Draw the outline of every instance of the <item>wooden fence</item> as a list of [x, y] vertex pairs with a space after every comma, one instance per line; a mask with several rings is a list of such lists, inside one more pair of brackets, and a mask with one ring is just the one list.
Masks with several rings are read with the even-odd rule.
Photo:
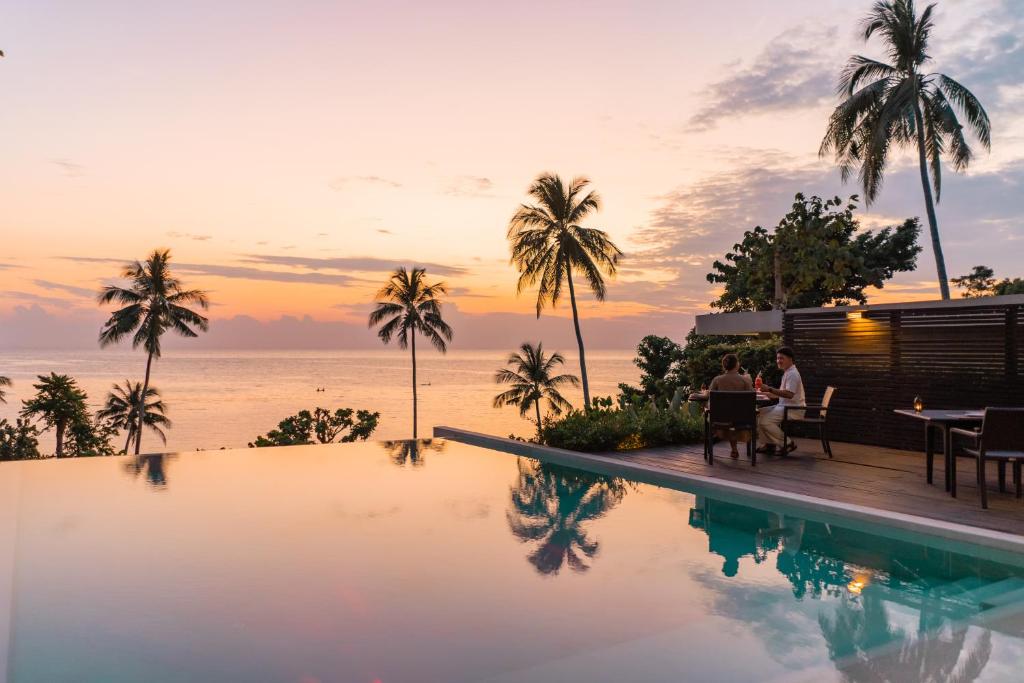
[[920, 450], [924, 442], [922, 424], [892, 413], [894, 409], [911, 407], [914, 396], [921, 396], [926, 408], [976, 408], [1024, 405], [1024, 297], [1014, 296], [968, 301], [866, 307], [862, 309], [804, 309], [785, 312], [783, 327], [784, 341], [795, 349], [809, 404], [819, 401], [827, 384], [838, 389], [829, 420], [830, 434], [837, 440]]

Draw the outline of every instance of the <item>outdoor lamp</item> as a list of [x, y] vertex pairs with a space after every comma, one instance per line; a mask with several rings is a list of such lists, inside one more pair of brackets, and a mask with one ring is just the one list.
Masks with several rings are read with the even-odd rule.
[[913, 403], [913, 408], [916, 412], [920, 412], [924, 409], [923, 401], [920, 396], [915, 396]]

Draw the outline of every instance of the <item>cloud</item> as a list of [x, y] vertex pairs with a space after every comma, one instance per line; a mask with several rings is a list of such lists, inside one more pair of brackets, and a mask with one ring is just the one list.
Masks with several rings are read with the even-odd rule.
[[242, 266], [179, 263], [174, 265], [175, 269], [180, 272], [185, 273], [233, 279], [238, 279], [338, 286], [345, 287], [358, 281], [353, 278], [339, 274], [282, 272]]
[[330, 181], [329, 186], [336, 191], [340, 191], [345, 189], [352, 184], [365, 184], [396, 188], [402, 187], [402, 183], [386, 178], [374, 175], [358, 175], [356, 176], [346, 176], [338, 177]]
[[197, 241], [206, 241], [212, 239], [212, 235], [185, 233], [174, 231], [166, 232], [166, 235], [173, 238], [189, 239]]
[[29, 292], [10, 290], [6, 290], [0, 293], [0, 300], [12, 300], [25, 303], [58, 307], [64, 309], [75, 307], [75, 302], [64, 298], [52, 297]]
[[17, 264], [4, 263], [0, 262], [0, 270], [19, 268], [23, 267]]
[[468, 271], [464, 268], [428, 262], [418, 262], [414, 260], [395, 260], [370, 257], [302, 257], [298, 256], [249, 254], [243, 258], [243, 262], [304, 268], [314, 270], [338, 270], [381, 273], [391, 271], [401, 266], [409, 267], [413, 266], [425, 268], [429, 274], [448, 276], [466, 275]]
[[92, 299], [98, 294], [98, 289], [91, 289], [64, 284], [41, 279], [36, 279], [32, 281], [38, 287], [49, 290], [63, 291], [79, 297]]
[[106, 264], [128, 264], [133, 262], [133, 259], [102, 257], [68, 256], [59, 256], [60, 259], [81, 263]]
[[384, 229], [376, 229], [376, 233], [387, 235], [391, 235], [395, 234], [390, 230]]
[[50, 162], [61, 169], [63, 175], [67, 177], [82, 177], [85, 173], [85, 167], [82, 165], [66, 159], [54, 159]]
[[[1019, 0], [972, 0], [972, 11], [963, 24], [948, 32], [942, 43], [936, 43], [935, 61], [925, 67], [947, 74], [973, 91], [986, 106], [1011, 104], [1012, 89], [1007, 86], [1018, 85], [1021, 79], [1014, 76], [1024, 72], [1024, 15], [1020, 10]], [[943, 23], [954, 18], [952, 14], [940, 16]]]
[[701, 131], [714, 127], [720, 119], [751, 114], [799, 109], [820, 105], [832, 97], [839, 66], [842, 62], [842, 56], [822, 47], [835, 44], [838, 31], [836, 27], [814, 28], [796, 27], [773, 38], [749, 64], [744, 66], [737, 62], [727, 66], [732, 73], [724, 79], [711, 83], [699, 96], [708, 102], [690, 118], [690, 129]]
[[493, 196], [490, 192], [494, 186], [493, 181], [486, 177], [469, 175], [463, 175], [453, 179], [445, 186], [444, 193], [455, 196], [468, 197], [486, 197]]

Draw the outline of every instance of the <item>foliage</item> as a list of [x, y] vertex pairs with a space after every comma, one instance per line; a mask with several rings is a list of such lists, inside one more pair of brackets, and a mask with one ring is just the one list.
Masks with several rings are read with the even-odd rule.
[[821, 156], [833, 155], [845, 182], [856, 170], [868, 203], [873, 202], [879, 192], [890, 153], [901, 149], [916, 148], [936, 262], [943, 298], [950, 298], [931, 193], [934, 186], [935, 202], [941, 198], [941, 159], [944, 155], [957, 172], [966, 170], [974, 156], [964, 132], [970, 131], [987, 151], [991, 146], [990, 119], [981, 104], [967, 88], [948, 76], [937, 73], [921, 73], [920, 69], [930, 60], [929, 49], [934, 5], [928, 5], [918, 17], [914, 0], [882, 0], [876, 2], [862, 24], [864, 41], [878, 34], [884, 42], [890, 63], [883, 63], [858, 54], [850, 58], [839, 79], [838, 90], [844, 98], [831, 115], [820, 149]]
[[312, 413], [308, 410], [304, 410], [281, 421], [276, 429], [256, 438], [254, 442], [248, 443], [249, 447], [260, 447], [320, 444], [337, 442], [344, 443], [367, 439], [376, 428], [380, 417], [380, 413], [361, 410], [355, 411], [351, 408], [337, 409], [333, 414], [327, 409], [317, 407]]
[[422, 467], [425, 463], [425, 455], [429, 452], [441, 453], [445, 450], [447, 442], [441, 439], [422, 439], [418, 440], [398, 440], [381, 442], [382, 446], [389, 454], [393, 463], [401, 468], [407, 464], [415, 468]]
[[538, 435], [542, 426], [541, 410], [540, 405], [542, 400], [547, 400], [551, 414], [560, 415], [565, 409], [571, 409], [571, 404], [561, 395], [559, 388], [565, 385], [576, 387], [579, 383], [576, 376], [568, 374], [553, 374], [557, 367], [564, 364], [564, 358], [558, 351], [546, 357], [542, 342], [534, 346], [525, 341], [520, 348], [520, 352], [510, 354], [506, 362], [510, 367], [499, 369], [495, 375], [495, 381], [500, 384], [511, 385], [511, 388], [495, 396], [492, 403], [495, 408], [512, 405], [519, 407], [520, 417], [525, 417], [532, 407], [536, 413]]
[[550, 446], [578, 451], [597, 452], [640, 448], [671, 444], [692, 443], [702, 440], [702, 423], [699, 417], [683, 411], [662, 409], [652, 404], [641, 406], [613, 407], [612, 398], [595, 398], [590, 410], [572, 410], [559, 419], [546, 420], [541, 434], [542, 442]]
[[637, 402], [641, 397], [666, 406], [672, 398], [677, 388], [685, 384], [685, 374], [683, 349], [671, 339], [654, 335], [646, 335], [637, 346], [637, 355], [632, 362], [641, 370], [640, 387], [634, 387], [623, 383], [619, 384], [620, 402]]
[[8, 377], [4, 376], [0, 376], [0, 403], [6, 403], [6, 394], [4, 388], [12, 386], [12, 382]]
[[[126, 453], [133, 440], [138, 426], [138, 410], [143, 401], [141, 397], [142, 384], [125, 379], [123, 385], [115, 385], [108, 394], [105, 405], [97, 414], [97, 418], [105, 421], [117, 432], [123, 431], [127, 434], [124, 451]], [[166, 406], [160, 397], [160, 391], [155, 387], [150, 386], [146, 391], [143, 424], [148, 427], [166, 444], [166, 434], [163, 430], [171, 427], [172, 423], [166, 416]]]
[[777, 386], [781, 379], [781, 373], [776, 364], [776, 351], [782, 344], [780, 337], [772, 337], [765, 339], [740, 336], [699, 335], [692, 328], [686, 339], [686, 345], [683, 350], [683, 362], [687, 384], [690, 390], [694, 391], [709, 383], [716, 376], [722, 373], [721, 361], [723, 356], [729, 353], [736, 353], [739, 358], [741, 370], [755, 376], [760, 373], [767, 384]]
[[567, 285], [580, 355], [581, 375], [585, 405], [590, 402], [584, 347], [579, 324], [573, 273], [581, 274], [598, 301], [603, 301], [606, 293], [604, 275], [615, 276], [622, 252], [602, 229], [581, 227], [580, 222], [601, 209], [601, 200], [596, 192], [586, 190], [590, 180], [583, 177], [574, 178], [566, 185], [558, 175], [543, 173], [535, 179], [527, 192], [535, 204], [522, 204], [510, 220], [506, 237], [511, 241], [511, 261], [520, 272], [517, 293], [537, 283], [536, 313], [539, 318], [545, 305], [556, 306], [562, 295], [563, 283]]
[[711, 305], [726, 311], [771, 310], [775, 302], [775, 254], [778, 253], [783, 290], [782, 308], [816, 307], [830, 304], [867, 303], [864, 291], [869, 286], [881, 288], [895, 273], [913, 270], [921, 247], [916, 244], [920, 229], [916, 219], [908, 219], [902, 225], [885, 228], [877, 232], [861, 231], [854, 215], [857, 198], [853, 195], [844, 208], [839, 197], [826, 200], [813, 196], [808, 199], [798, 192], [790, 211], [772, 232], [758, 226], [744, 233], [743, 239], [725, 257], [725, 262], [716, 260], [707, 278], [709, 282], [724, 285], [724, 291]]
[[107, 456], [113, 455], [117, 452], [109, 440], [118, 434], [118, 429], [106, 421], [90, 419], [87, 414], [83, 419], [77, 420], [69, 426], [63, 452], [66, 457]]
[[59, 375], [53, 372], [49, 375], [38, 375], [39, 382], [33, 385], [37, 395], [23, 402], [21, 416], [25, 418], [36, 418], [44, 424], [43, 432], [53, 428], [56, 438], [55, 457], [64, 457], [64, 441], [68, 428], [74, 425], [89, 421], [86, 403], [87, 396], [78, 386], [76, 381], [68, 375]]
[[993, 269], [983, 265], [979, 265], [974, 267], [970, 273], [951, 280], [955, 286], [964, 290], [962, 297], [967, 298], [998, 295], [1024, 294], [1024, 279], [1018, 278], [1010, 279], [1005, 277], [1001, 282], [995, 279]]
[[41, 457], [38, 447], [38, 428], [27, 419], [23, 418], [17, 418], [15, 424], [11, 424], [5, 419], [0, 419], [0, 460], [12, 460], [33, 459]]

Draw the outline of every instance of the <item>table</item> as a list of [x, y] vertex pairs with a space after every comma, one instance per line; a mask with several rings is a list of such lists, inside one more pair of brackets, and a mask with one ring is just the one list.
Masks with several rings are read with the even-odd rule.
[[[778, 401], [777, 397], [771, 395], [758, 392], [756, 395], [756, 403], [758, 407], [765, 407]], [[697, 403], [704, 403], [708, 401], [710, 392], [696, 392], [688, 395], [688, 400]]]
[[953, 453], [949, 430], [954, 427], [980, 425], [983, 421], [983, 412], [979, 410], [932, 409], [917, 411], [910, 409], [896, 409], [894, 413], [924, 421], [926, 429], [926, 471], [927, 481], [930, 485], [933, 480], [933, 464], [934, 454], [933, 431], [937, 429], [942, 435], [945, 469], [945, 490], [956, 498], [956, 459]]

